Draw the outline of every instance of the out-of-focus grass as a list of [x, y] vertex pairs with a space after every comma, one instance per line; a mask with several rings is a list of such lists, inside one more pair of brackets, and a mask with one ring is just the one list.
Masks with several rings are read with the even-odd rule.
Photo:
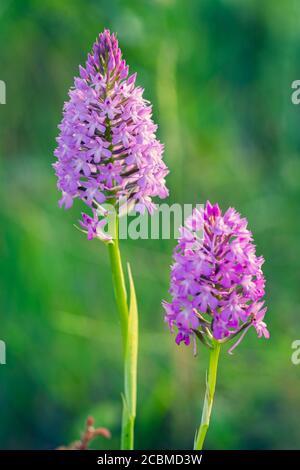
[[[138, 82], [146, 88], [145, 95], [153, 102], [155, 119], [160, 125], [160, 137], [166, 147], [166, 159], [171, 171], [169, 178], [170, 202], [204, 203], [206, 199], [218, 201], [223, 209], [232, 204], [248, 219], [259, 251], [266, 259], [268, 322], [271, 332], [271, 341], [256, 340], [254, 332], [250, 332], [232, 357], [222, 352], [215, 407], [207, 442], [209, 448], [299, 448], [300, 434], [296, 411], [299, 407], [300, 369], [290, 363], [291, 343], [300, 336], [299, 305], [299, 212], [300, 139], [298, 129], [300, 110], [290, 102], [291, 82], [299, 77], [300, 27], [296, 20], [299, 9], [297, 2], [287, 1], [284, 10], [271, 2], [188, 1], [171, 0], [111, 2], [97, 1], [7, 1], [2, 2], [0, 12], [1, 67], [0, 78], [7, 82], [7, 105], [0, 107], [0, 171], [1, 223], [0, 246], [1, 338], [7, 342], [7, 365], [0, 367], [0, 401], [1, 405], [0, 448], [51, 448], [75, 439], [88, 414], [94, 414], [98, 424], [109, 427], [114, 435], [108, 446], [118, 448], [122, 375], [119, 326], [113, 299], [108, 259], [105, 247], [95, 241], [89, 242], [71, 225], [77, 221], [81, 207], [66, 212], [58, 209], [55, 177], [50, 165], [63, 103], [79, 62], [83, 61], [97, 33], [105, 26], [117, 30], [121, 44], [132, 71], [138, 71]], [[124, 258], [131, 262], [140, 305], [140, 341], [137, 446], [141, 448], [189, 448], [201, 414], [207, 353], [201, 347], [195, 359], [190, 348], [176, 347], [163, 322], [161, 299], [167, 297], [169, 268], [174, 241], [126, 241], [122, 245]], [[108, 443], [100, 440], [95, 445], [104, 447]]]

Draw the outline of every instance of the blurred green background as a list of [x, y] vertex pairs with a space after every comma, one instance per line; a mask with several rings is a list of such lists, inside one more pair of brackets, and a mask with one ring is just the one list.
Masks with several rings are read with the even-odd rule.
[[[300, 269], [299, 265], [300, 137], [299, 128], [300, 108], [291, 103], [291, 83], [300, 77], [300, 4], [296, 1], [182, 0], [90, 1], [52, 0], [0, 0], [0, 78], [7, 84], [7, 105], [0, 105], [0, 218], [1, 307], [0, 338], [7, 344], [7, 364], [0, 366], [0, 448], [50, 449], [78, 438], [88, 413], [94, 415], [98, 425], [107, 426], [114, 435], [109, 443], [100, 440], [94, 443], [97, 448], [118, 448], [122, 380], [120, 336], [106, 248], [96, 241], [90, 242], [73, 227], [81, 209], [78, 204], [70, 211], [59, 210], [56, 180], [51, 166], [57, 129], [67, 91], [99, 32], [107, 27], [117, 32], [124, 55], [145, 91], [145, 96], [153, 102], [155, 119], [159, 124], [159, 137], [166, 145], [165, 158], [171, 171], [168, 180], [171, 202], [202, 203], [209, 199], [225, 209], [231, 204], [247, 217], [260, 254], [264, 254], [267, 283], [268, 324], [271, 332], [270, 341], [256, 339], [254, 330], [250, 332], [232, 357], [224, 349], [220, 366], [215, 406], [206, 445], [210, 449], [300, 449], [300, 368], [291, 363], [291, 342], [300, 338], [299, 301]], [[177, 347], [163, 320], [161, 299], [166, 298], [169, 285], [169, 268], [174, 241], [147, 240], [123, 242], [123, 255], [132, 265], [140, 307], [140, 345], [138, 415], [136, 426], [136, 447], [146, 449], [191, 448], [196, 427], [200, 420], [208, 353], [200, 347], [197, 359], [193, 357], [192, 348]]]

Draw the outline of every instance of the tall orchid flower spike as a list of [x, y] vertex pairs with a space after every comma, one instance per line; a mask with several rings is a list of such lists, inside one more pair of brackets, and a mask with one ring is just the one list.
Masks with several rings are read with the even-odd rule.
[[264, 319], [266, 308], [262, 299], [264, 295], [265, 280], [261, 267], [265, 259], [256, 256], [251, 232], [247, 228], [247, 220], [241, 217], [233, 208], [229, 208], [223, 216], [218, 205], [207, 202], [204, 208], [195, 210], [181, 229], [181, 234], [173, 255], [174, 262], [171, 268], [171, 282], [170, 293], [172, 298], [171, 302], [162, 302], [166, 313], [165, 318], [172, 332], [176, 329], [176, 343], [190, 344], [198, 339], [210, 349], [210, 360], [206, 391], [201, 423], [195, 441], [194, 448], [198, 450], [202, 448], [209, 425], [215, 389], [218, 361], [221, 345], [235, 338], [237, 342], [229, 349], [230, 354], [252, 326], [260, 337], [270, 338]]
[[[106, 30], [96, 39], [85, 66], [79, 68], [80, 76], [75, 78], [74, 85], [69, 92], [69, 100], [64, 104], [63, 118], [59, 128], [58, 146], [55, 152], [57, 160], [54, 166], [58, 182], [58, 188], [62, 194], [59, 204], [67, 209], [71, 208], [75, 199], [81, 199], [89, 210], [90, 214], [82, 213], [81, 230], [87, 234], [88, 239], [98, 238], [108, 246], [111, 264], [116, 301], [120, 317], [124, 356], [124, 384], [122, 430], [121, 445], [122, 449], [132, 449], [134, 444], [134, 425], [136, 410], [136, 391], [138, 328], [137, 308], [133, 281], [129, 266], [130, 303], [128, 298], [119, 247], [118, 224], [120, 212], [134, 207], [139, 211], [149, 210], [150, 215], [156, 207], [152, 199], [156, 196], [163, 198], [169, 194], [164, 181], [168, 170], [162, 159], [163, 147], [156, 137], [157, 126], [152, 122], [152, 107], [143, 97], [143, 89], [135, 85], [136, 74], [129, 76], [128, 66], [124, 60], [115, 35]], [[105, 231], [106, 219], [110, 215], [110, 232]]]
[[105, 30], [97, 39], [87, 60], [85, 68], [80, 67], [80, 77], [75, 78], [74, 85], [69, 92], [69, 100], [64, 104], [63, 120], [59, 126], [60, 134], [57, 140], [58, 146], [54, 153], [58, 160], [54, 165], [58, 181], [58, 189], [63, 193], [59, 204], [67, 209], [71, 207], [75, 198], [81, 199], [88, 207], [97, 209], [105, 202], [112, 203], [117, 206], [126, 198], [130, 206], [134, 205], [141, 209], [146, 207], [151, 214], [155, 208], [152, 197], [157, 196], [164, 198], [169, 194], [164, 181], [168, 170], [162, 159], [163, 146], [156, 138], [155, 134], [157, 127], [152, 120], [152, 109], [148, 101], [143, 98], [143, 89], [135, 85], [136, 74], [128, 76], [128, 67], [124, 61], [115, 35]]

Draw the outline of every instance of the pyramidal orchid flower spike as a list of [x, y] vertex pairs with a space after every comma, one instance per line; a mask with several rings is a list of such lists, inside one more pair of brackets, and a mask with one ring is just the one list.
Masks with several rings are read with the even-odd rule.
[[[57, 160], [54, 166], [58, 182], [58, 188], [62, 194], [59, 204], [67, 209], [71, 208], [75, 199], [81, 199], [89, 210], [87, 214], [82, 212], [81, 230], [85, 232], [89, 240], [96, 238], [106, 243], [109, 251], [116, 302], [119, 311], [123, 344], [124, 362], [124, 383], [121, 449], [133, 449], [134, 441], [134, 425], [136, 410], [137, 354], [138, 348], [138, 316], [134, 285], [129, 265], [128, 270], [130, 293], [130, 300], [128, 297], [119, 247], [118, 232], [118, 217], [124, 209], [124, 200], [127, 211], [134, 207], [138, 211], [142, 212], [148, 210], [151, 215], [155, 207], [152, 197], [164, 198], [169, 194], [164, 181], [168, 170], [162, 159], [163, 146], [156, 138], [157, 127], [152, 120], [152, 109], [150, 103], [143, 98], [143, 89], [135, 85], [136, 74], [129, 76], [129, 71], [120, 49], [115, 35], [105, 30], [96, 40], [84, 66], [79, 68], [80, 76], [74, 79], [74, 85], [69, 92], [69, 100], [64, 104], [63, 118], [59, 128], [58, 146], [55, 153]], [[105, 228], [108, 204], [114, 208], [111, 232], [106, 233]]]
[[163, 302], [165, 318], [172, 332], [176, 330], [176, 343], [188, 345], [198, 339], [210, 349], [210, 362], [201, 424], [195, 439], [195, 449], [202, 449], [203, 444], [209, 424], [216, 381], [218, 359], [221, 345], [235, 338], [236, 342], [229, 351], [231, 353], [252, 326], [256, 330], [258, 337], [270, 338], [264, 319], [266, 308], [263, 301], [265, 282], [262, 270], [263, 258], [256, 256], [252, 235], [247, 226], [247, 220], [241, 217], [233, 208], [229, 208], [223, 216], [218, 205], [207, 202], [203, 208], [194, 210], [181, 229], [179, 239], [173, 255], [174, 262], [171, 268], [171, 282], [170, 293], [172, 298], [171, 302]]
[[[169, 194], [164, 181], [168, 170], [162, 159], [163, 146], [157, 139], [155, 133], [158, 127], [152, 122], [152, 107], [143, 97], [143, 89], [135, 85], [136, 74], [129, 76], [129, 72], [115, 36], [106, 29], [97, 39], [84, 67], [80, 67], [80, 76], [75, 78], [73, 87], [69, 92], [69, 100], [64, 104], [63, 120], [59, 126], [60, 134], [57, 140], [58, 144], [55, 154], [57, 161], [54, 165], [58, 181], [58, 189], [63, 193], [59, 204], [67, 209], [71, 207], [75, 198], [81, 199], [88, 207], [95, 209], [93, 215], [93, 229], [86, 228], [90, 238], [97, 237], [97, 217], [103, 214], [97, 209], [105, 202], [119, 206], [125, 199], [129, 207], [135, 207], [139, 211], [148, 210], [151, 214], [155, 207], [152, 199], [155, 195], [163, 199]], [[83, 214], [83, 228], [87, 222]]]

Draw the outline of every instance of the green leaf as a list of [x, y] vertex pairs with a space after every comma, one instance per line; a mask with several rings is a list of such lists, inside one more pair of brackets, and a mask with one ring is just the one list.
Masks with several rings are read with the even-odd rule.
[[129, 263], [127, 265], [130, 289], [130, 301], [128, 323], [128, 329], [126, 345], [125, 362], [125, 395], [129, 414], [131, 418], [135, 418], [136, 414], [136, 404], [137, 382], [137, 368], [138, 346], [138, 313], [136, 296], [134, 284]]

